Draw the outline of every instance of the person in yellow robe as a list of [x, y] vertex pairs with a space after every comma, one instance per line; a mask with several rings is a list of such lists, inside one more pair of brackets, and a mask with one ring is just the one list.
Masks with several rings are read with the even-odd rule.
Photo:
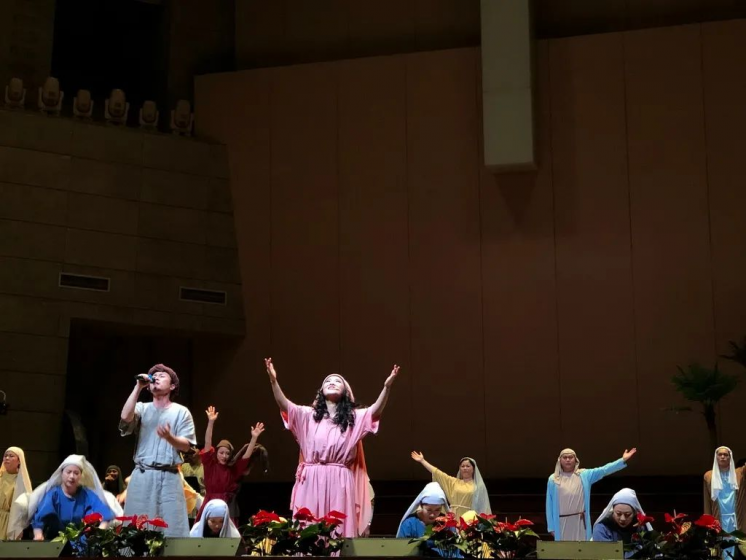
[[17, 498], [24, 494], [29, 493], [33, 490], [25, 461], [25, 455], [22, 449], [17, 447], [10, 447], [4, 452], [2, 463], [0, 467], [0, 540], [20, 540], [25, 527], [13, 520], [20, 517], [15, 510], [17, 507], [14, 503]]
[[412, 459], [419, 463], [432, 474], [432, 480], [440, 485], [447, 497], [452, 511], [459, 517], [471, 510], [481, 513], [492, 514], [488, 493], [475, 459], [468, 457], [463, 457], [459, 462], [459, 469], [456, 477], [447, 474], [426, 461], [422, 453], [414, 451], [411, 454]]

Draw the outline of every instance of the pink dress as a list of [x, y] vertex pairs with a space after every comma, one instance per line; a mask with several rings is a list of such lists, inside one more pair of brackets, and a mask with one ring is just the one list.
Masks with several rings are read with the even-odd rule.
[[291, 499], [291, 509], [295, 512], [305, 506], [316, 516], [323, 516], [332, 511], [344, 513], [347, 517], [341, 527], [342, 537], [355, 538], [366, 528], [359, 525], [369, 522], [370, 498], [367, 492], [367, 479], [363, 458], [359, 456], [362, 449], [361, 442], [365, 435], [378, 432], [379, 421], [373, 421], [369, 408], [355, 409], [356, 419], [354, 426], [348, 426], [344, 433], [328, 418], [324, 418], [318, 423], [313, 420], [314, 408], [289, 403], [287, 417], [283, 416], [286, 428], [292, 432], [300, 447], [301, 455]]

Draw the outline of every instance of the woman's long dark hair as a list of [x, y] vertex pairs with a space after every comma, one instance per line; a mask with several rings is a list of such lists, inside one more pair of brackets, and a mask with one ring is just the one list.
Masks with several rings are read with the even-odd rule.
[[[346, 388], [337, 404], [335, 415], [332, 419], [332, 423], [339, 426], [342, 433], [344, 433], [348, 427], [353, 427], [355, 422], [355, 415], [354, 410], [361, 406], [349, 398]], [[325, 417], [329, 416], [323, 389], [319, 389], [313, 406], [314, 410], [314, 421], [318, 423]]]

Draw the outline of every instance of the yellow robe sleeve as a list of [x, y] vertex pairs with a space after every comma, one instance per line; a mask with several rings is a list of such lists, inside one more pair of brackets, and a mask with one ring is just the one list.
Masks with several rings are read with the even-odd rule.
[[456, 488], [458, 481], [458, 479], [445, 473], [435, 467], [432, 473], [432, 479], [440, 485], [451, 503], [456, 492]]

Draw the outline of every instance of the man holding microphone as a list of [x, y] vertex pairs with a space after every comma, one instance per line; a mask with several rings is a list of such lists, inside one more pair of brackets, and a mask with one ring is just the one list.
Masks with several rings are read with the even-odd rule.
[[[146, 515], [150, 518], [162, 517], [169, 526], [163, 532], [168, 537], [189, 537], [189, 527], [182, 480], [177, 467], [183, 462], [178, 452], [187, 451], [191, 446], [196, 444], [194, 422], [191, 413], [187, 408], [171, 401], [171, 397], [178, 394], [179, 380], [175, 371], [161, 363], [152, 367], [147, 374], [137, 375], [135, 387], [123, 407], [119, 426], [122, 437], [135, 433], [137, 438], [134, 456], [135, 467], [128, 488], [124, 512], [125, 516]], [[139, 395], [146, 386], [154, 398], [151, 403], [138, 402]]]

